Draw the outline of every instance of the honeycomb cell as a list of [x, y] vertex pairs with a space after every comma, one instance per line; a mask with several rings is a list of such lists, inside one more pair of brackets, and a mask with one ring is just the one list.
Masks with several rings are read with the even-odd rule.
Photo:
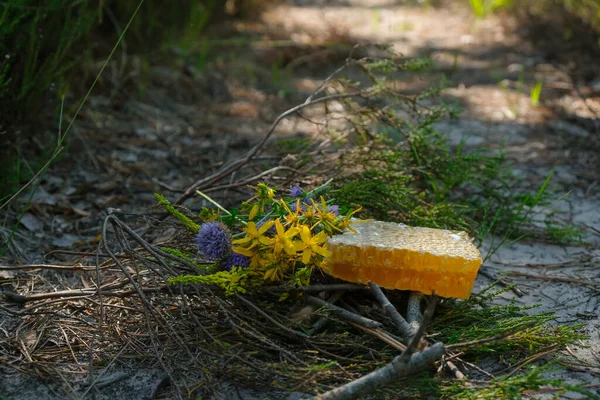
[[328, 245], [331, 255], [324, 269], [328, 274], [343, 280], [365, 284], [370, 281], [389, 289], [410, 290], [430, 294], [434, 291], [441, 296], [465, 299], [469, 297], [479, 268], [482, 262], [479, 250], [465, 232], [408, 226], [401, 224], [378, 221], [369, 221], [354, 224], [357, 233], [349, 232], [329, 238]]

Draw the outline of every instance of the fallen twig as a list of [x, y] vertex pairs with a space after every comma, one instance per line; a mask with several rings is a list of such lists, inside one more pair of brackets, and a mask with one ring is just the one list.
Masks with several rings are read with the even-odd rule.
[[430, 321], [432, 317], [436, 302], [434, 297], [428, 307], [423, 318], [423, 322], [416, 334], [413, 337], [406, 350], [400, 355], [394, 358], [389, 364], [358, 379], [313, 398], [315, 400], [349, 400], [354, 399], [393, 383], [398, 378], [414, 374], [426, 368], [443, 357], [445, 350], [444, 343], [438, 343], [417, 353], [414, 352], [421, 341], [426, 326]]
[[[313, 336], [314, 334], [318, 332], [329, 322], [329, 318], [321, 317], [315, 322], [311, 328], [307, 333], [309, 336]], [[339, 290], [332, 293], [327, 300], [329, 302], [333, 304], [342, 297], [345, 292], [344, 290]], [[315, 309], [311, 309], [311, 314], [314, 313]]]
[[400, 362], [400, 356], [398, 356], [391, 362], [385, 366], [345, 385], [339, 387], [320, 395], [314, 397], [313, 400], [349, 400], [358, 398], [363, 395], [389, 385], [401, 377], [412, 375], [428, 367], [443, 356], [445, 349], [443, 343], [436, 343], [435, 345], [411, 356], [408, 362]]
[[600, 282], [594, 282], [589, 280], [585, 280], [573, 278], [565, 277], [544, 275], [532, 274], [528, 274], [515, 271], [511, 271], [506, 273], [511, 276], [516, 276], [529, 278], [534, 279], [546, 280], [578, 284], [588, 286], [596, 287], [600, 287]]
[[268, 321], [272, 323], [280, 329], [289, 334], [303, 338], [307, 338], [309, 335], [286, 327], [271, 317], [257, 306], [241, 295], [236, 293], [235, 296], [240, 300], [267, 319]]
[[448, 349], [467, 348], [489, 343], [494, 342], [500, 342], [505, 341], [509, 337], [515, 333], [514, 331], [510, 331], [505, 333], [496, 335], [492, 337], [488, 338], [459, 343], [446, 345], [447, 350]]
[[511, 287], [511, 289], [517, 296], [521, 297], [525, 295], [526, 293], [520, 289], [516, 287], [516, 285], [509, 282], [501, 278], [496, 276], [489, 272], [481, 268], [478, 273], [479, 274], [486, 277], [491, 280], [497, 282], [502, 285], [506, 287]]
[[354, 326], [364, 331], [364, 332], [376, 337], [384, 342], [400, 351], [406, 351], [407, 346], [395, 338], [390, 334], [384, 330], [380, 328], [367, 328], [361, 325], [349, 322]]
[[315, 285], [292, 287], [285, 285], [267, 287], [268, 292], [279, 292], [283, 291], [288, 292], [304, 292], [308, 293], [319, 292], [336, 291], [340, 290], [347, 291], [364, 290], [368, 290], [367, 286], [355, 284], [335, 284], [325, 285], [317, 284]]
[[423, 297], [422, 292], [412, 291], [409, 296], [407, 311], [407, 321], [415, 330], [420, 326], [422, 318], [420, 308]]
[[272, 124], [267, 132], [258, 144], [251, 149], [244, 158], [235, 161], [225, 166], [215, 173], [194, 183], [185, 190], [183, 194], [176, 199], [173, 204], [177, 205], [181, 204], [190, 197], [199, 189], [204, 189], [210, 186], [243, 167], [256, 155], [272, 135], [279, 124], [282, 120], [302, 109], [312, 105], [329, 101], [334, 100], [353, 97], [360, 97], [364, 95], [360, 90], [358, 92], [334, 94], [317, 98], [296, 106], [280, 114]]
[[[94, 288], [88, 289], [77, 289], [54, 292], [46, 293], [37, 293], [29, 295], [23, 295], [12, 292], [6, 291], [3, 294], [7, 300], [16, 303], [23, 304], [27, 302], [49, 299], [63, 299], [92, 296], [98, 294], [98, 290]], [[102, 296], [123, 298], [138, 293], [136, 290], [116, 291], [101, 290], [99, 291]], [[141, 288], [140, 290], [145, 293], [150, 293], [163, 291], [167, 291], [167, 285], [160, 286], [162, 287], [146, 288]]]
[[87, 266], [77, 265], [71, 266], [40, 264], [32, 264], [30, 265], [20, 265], [18, 266], [0, 265], [0, 271], [5, 270], [21, 270], [44, 269], [55, 270], [78, 271], [95, 271], [97, 267], [91, 266]]
[[411, 339], [409, 343], [405, 352], [401, 356], [402, 361], [407, 361], [410, 357], [417, 349], [422, 344], [422, 340], [425, 330], [428, 326], [432, 320], [435, 309], [437, 302], [437, 297], [434, 292], [431, 297], [420, 324], [417, 331]]
[[372, 282], [368, 282], [369, 286], [372, 292], [376, 298], [382, 306], [392, 321], [394, 325], [406, 343], [413, 337], [417, 330], [407, 322], [390, 302], [381, 289], [378, 285]]
[[376, 321], [366, 318], [354, 313], [334, 305], [319, 298], [312, 296], [306, 296], [306, 301], [310, 304], [322, 307], [329, 311], [333, 314], [339, 317], [353, 322], [369, 328], [378, 328], [382, 326], [382, 324]]

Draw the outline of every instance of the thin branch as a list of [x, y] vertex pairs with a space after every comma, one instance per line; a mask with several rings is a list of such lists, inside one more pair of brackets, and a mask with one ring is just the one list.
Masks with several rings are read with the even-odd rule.
[[[311, 328], [307, 333], [309, 336], [313, 336], [313, 335], [321, 330], [330, 320], [329, 318], [325, 317], [321, 317], [315, 322]], [[343, 290], [337, 290], [330, 295], [326, 300], [332, 304], [334, 304], [344, 295], [345, 291]], [[316, 309], [314, 309], [314, 306], [309, 306], [311, 310], [309, 311], [312, 315]]]
[[301, 173], [296, 169], [285, 166], [278, 166], [273, 168], [272, 168], [255, 175], [249, 177], [237, 182], [225, 185], [212, 187], [205, 189], [204, 192], [211, 192], [234, 188], [246, 185], [260, 179], [277, 171], [281, 170], [288, 171], [292, 172], [296, 174]]
[[245, 165], [257, 154], [274, 132], [276, 128], [282, 120], [300, 110], [315, 104], [343, 98], [356, 97], [360, 97], [365, 94], [361, 91], [357, 92], [333, 94], [315, 99], [296, 106], [286, 111], [278, 116], [260, 142], [250, 150], [244, 158], [237, 160], [213, 174], [196, 182], [185, 190], [185, 191], [173, 204], [177, 205], [182, 203], [194, 194], [197, 189], [203, 189], [210, 186], [241, 168]]
[[319, 298], [312, 296], [306, 296], [306, 301], [310, 304], [320, 307], [322, 307], [329, 311], [333, 314], [339, 317], [353, 322], [369, 328], [378, 328], [382, 326], [382, 324], [376, 321], [366, 318], [354, 313], [334, 305]]
[[397, 310], [391, 303], [378, 285], [370, 281], [368, 282], [369, 286], [372, 292], [376, 298], [382, 306], [392, 321], [394, 325], [406, 343], [413, 337], [417, 330], [409, 324], [400, 314]]
[[421, 322], [417, 331], [412, 338], [405, 351], [401, 355], [399, 361], [404, 362], [408, 362], [408, 361], [412, 355], [422, 343], [422, 338], [426, 329], [432, 320], [435, 309], [437, 302], [437, 297], [434, 293], [431, 297], [427, 308], [423, 316], [422, 322]]
[[512, 331], [505, 333], [496, 335], [492, 337], [472, 341], [446, 345], [447, 349], [469, 348], [493, 342], [500, 342], [504, 341], [513, 334], [516, 333]]
[[288, 328], [283, 325], [270, 316], [265, 312], [250, 301], [241, 295], [236, 293], [235, 296], [240, 300], [267, 319], [270, 322], [276, 326], [280, 329], [289, 334], [303, 338], [307, 338], [308, 336], [307, 334]]
[[4, 270], [8, 271], [9, 270], [20, 270], [43, 269], [55, 270], [78, 271], [95, 271], [97, 267], [89, 266], [85, 266], [79, 265], [71, 266], [40, 264], [29, 264], [31, 265], [8, 266], [0, 265], [0, 271]]
[[394, 338], [391, 334], [380, 328], [373, 329], [371, 328], [367, 328], [361, 325], [349, 322], [354, 326], [371, 335], [376, 337], [391, 346], [402, 352], [406, 350], [407, 346], [400, 341]]
[[353, 284], [334, 284], [326, 285], [316, 284], [314, 285], [307, 286], [291, 287], [286, 285], [274, 286], [266, 288], [270, 292], [280, 292], [282, 291], [311, 293], [318, 292], [338, 291], [339, 290], [347, 291], [364, 290], [368, 290], [368, 286]]
[[391, 362], [385, 366], [345, 385], [339, 387], [320, 395], [313, 397], [313, 400], [350, 400], [360, 398], [366, 394], [382, 388], [394, 382], [399, 378], [411, 375], [427, 368], [442, 357], [445, 351], [444, 343], [436, 343], [433, 346], [413, 355], [408, 362], [400, 362], [400, 356], [398, 356]]
[[422, 318], [420, 308], [423, 297], [422, 292], [412, 291], [409, 296], [407, 312], [407, 320], [410, 325], [415, 329], [416, 329], [420, 326]]
[[579, 279], [566, 277], [554, 276], [545, 275], [531, 274], [523, 273], [515, 271], [506, 272], [511, 276], [525, 277], [527, 278], [545, 280], [562, 282], [578, 284], [588, 286], [596, 287], [600, 287], [600, 282], [595, 282], [588, 280]]
[[[62, 299], [66, 300], [70, 298], [82, 298], [100, 293], [103, 296], [124, 298], [139, 292], [135, 290], [118, 291], [101, 290], [99, 291], [95, 288], [91, 288], [87, 289], [77, 289], [46, 293], [37, 293], [29, 295], [23, 295], [5, 290], [3, 294], [7, 300], [15, 303], [22, 304], [28, 302], [49, 299]], [[149, 288], [140, 288], [141, 291], [145, 293], [154, 293], [168, 290], [168, 286], [164, 285], [159, 287]]]
[[506, 287], [510, 287], [513, 292], [519, 297], [523, 297], [526, 293], [520, 289], [516, 287], [516, 285], [509, 282], [500, 277], [498, 277], [493, 274], [482, 268], [481, 268], [478, 273], [479, 274], [486, 277], [491, 280], [497, 282]]

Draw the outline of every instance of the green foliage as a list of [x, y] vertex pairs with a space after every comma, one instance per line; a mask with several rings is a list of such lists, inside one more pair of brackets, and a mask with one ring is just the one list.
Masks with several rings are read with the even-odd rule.
[[22, 116], [33, 107], [37, 107], [40, 99], [52, 86], [58, 94], [64, 93], [67, 84], [61, 78], [84, 56], [83, 52], [74, 52], [75, 45], [88, 34], [98, 15], [98, 7], [93, 1], [81, 1], [47, 0], [42, 3], [30, 0], [4, 1], [0, 6], [0, 45], [0, 108], [7, 114], [3, 118], [14, 117], [15, 110], [18, 116]]
[[530, 92], [530, 97], [532, 106], [535, 107], [539, 104], [539, 102], [542, 90], [543, 83], [542, 81], [538, 81], [532, 88]]
[[[388, 57], [347, 63], [347, 68], [357, 66], [370, 82], [369, 86], [341, 75], [327, 84], [328, 93], [343, 94], [360, 92], [360, 102], [348, 95], [340, 100], [344, 108], [343, 117], [349, 122], [347, 127], [340, 126], [338, 117], [325, 118], [320, 130], [329, 133], [334, 142], [344, 137], [344, 147], [353, 141], [360, 146], [345, 153], [338, 162], [334, 187], [332, 194], [341, 207], [364, 207], [363, 216], [421, 226], [462, 230], [477, 234], [479, 241], [491, 236], [495, 242], [487, 258], [502, 245], [525, 234], [540, 234], [533, 221], [535, 208], [546, 205], [552, 193], [548, 188], [549, 176], [536, 193], [531, 193], [532, 188], [523, 183], [512, 173], [501, 152], [494, 153], [486, 149], [466, 151], [462, 143], [452, 148], [445, 136], [433, 127], [441, 120], [458, 116], [457, 106], [438, 101], [431, 102], [448, 84], [445, 78], [414, 96], [405, 96], [395, 90], [395, 82], [406, 74], [429, 67], [431, 59], [406, 60], [392, 54]], [[561, 222], [550, 216], [545, 223], [562, 242], [576, 239], [573, 229], [555, 229]], [[435, 105], [422, 106], [421, 102], [425, 100]], [[520, 76], [521, 86], [524, 78]]]
[[469, 349], [469, 354], [494, 353], [500, 355], [504, 361], [510, 363], [514, 359], [526, 355], [534, 354], [551, 346], [561, 347], [569, 344], [573, 344], [586, 337], [578, 332], [584, 324], [565, 325], [557, 326], [550, 323], [557, 318], [553, 312], [531, 313], [538, 306], [517, 306], [512, 302], [502, 305], [489, 305], [488, 301], [511, 288], [491, 292], [493, 285], [482, 292], [473, 296], [467, 301], [452, 303], [448, 311], [435, 317], [432, 328], [440, 333], [441, 340], [448, 344], [460, 343], [488, 338], [498, 335], [504, 335], [508, 338], [503, 341], [487, 343], [479, 347]]
[[[139, 17], [133, 23], [128, 41], [140, 52], [155, 51], [162, 48], [167, 48], [175, 44], [184, 52], [197, 47], [202, 34], [208, 25], [216, 16], [220, 14], [223, 6], [222, 2], [215, 0], [179, 0], [175, 6], [165, 7], [163, 2], [159, 0], [144, 0], [144, 6], [140, 11]], [[140, 0], [121, 0], [114, 3], [109, 10], [114, 16], [117, 24], [122, 25], [134, 11]], [[111, 15], [105, 15], [105, 19]]]
[[[108, 3], [85, 0], [15, 0], [0, 3], [0, 105], [3, 112], [2, 118], [30, 118], [36, 115], [33, 111], [41, 105], [43, 100], [61, 97], [73, 86], [82, 87], [81, 77], [89, 76], [84, 59], [91, 57], [105, 57], [101, 49], [109, 48], [123, 32], [123, 28], [139, 7], [139, 13], [130, 26], [127, 38], [128, 51], [147, 52], [159, 50], [177, 42], [182, 49], [197, 47], [198, 38], [214, 18], [221, 14], [225, 3], [214, 0], [186, 0], [178, 2], [175, 7], [165, 7], [161, 0], [122, 0]], [[69, 81], [71, 76], [77, 76], [77, 82]], [[91, 53], [100, 50], [100, 55]], [[243, 2], [242, 7], [249, 6]], [[79, 73], [70, 73], [75, 70]]]
[[0, 171], [3, 171], [0, 175], [0, 205], [2, 205], [9, 196], [17, 190], [20, 183], [24, 178], [24, 171], [19, 154], [13, 153], [6, 158], [0, 161]]
[[192, 255], [183, 251], [179, 249], [167, 247], [160, 247], [161, 250], [172, 255], [182, 259], [194, 265], [201, 270], [207, 272], [213, 264], [199, 264], [194, 260]]
[[182, 284], [187, 285], [194, 284], [215, 285], [222, 288], [227, 296], [237, 293], [246, 293], [250, 287], [260, 286], [264, 282], [262, 278], [249, 269], [233, 267], [231, 271], [221, 271], [213, 273], [209, 275], [185, 275], [168, 278], [168, 284]]
[[309, 137], [301, 137], [297, 138], [288, 138], [279, 140], [274, 143], [273, 146], [276, 150], [286, 154], [298, 154], [309, 147], [311, 143], [312, 139]]
[[[485, 199], [501, 186], [505, 184], [503, 180], [507, 172], [502, 166], [503, 156], [491, 156], [481, 152], [464, 153], [460, 147], [456, 151], [451, 152], [444, 138], [427, 125], [409, 133], [402, 146], [363, 153], [344, 161], [342, 165], [354, 163], [364, 165], [364, 170], [345, 179], [340, 187], [333, 193], [337, 201], [342, 205], [360, 204], [364, 206], [366, 215], [380, 219], [397, 221], [415, 225], [473, 231], [477, 229], [473, 218]], [[397, 131], [393, 135], [399, 135]]]
[[561, 244], [584, 243], [583, 233], [582, 230], [574, 226], [567, 224], [567, 223], [549, 218], [545, 221], [546, 227], [546, 232], [548, 235], [549, 239], [553, 242]]
[[570, 385], [559, 379], [546, 378], [546, 374], [557, 370], [556, 366], [550, 363], [542, 366], [530, 366], [526, 368], [524, 374], [509, 375], [497, 377], [488, 382], [465, 383], [457, 381], [449, 385], [445, 385], [442, 389], [440, 398], [445, 399], [463, 399], [467, 400], [492, 399], [522, 399], [526, 391], [533, 395], [543, 387], [547, 388], [551, 387], [555, 389], [554, 394], [554, 398], [561, 398], [567, 391], [579, 393], [591, 399], [598, 399], [599, 397], [588, 391], [583, 388], [583, 384], [577, 385]]
[[178, 210], [166, 199], [162, 195], [155, 193], [154, 195], [155, 197], [163, 208], [182, 223], [185, 227], [193, 233], [198, 233], [200, 226], [193, 221], [188, 217], [183, 214]]
[[487, 16], [500, 8], [504, 8], [512, 5], [512, 0], [469, 0], [470, 7], [474, 14], [479, 18], [483, 18]]
[[[531, 189], [523, 186], [506, 165], [502, 153], [493, 154], [486, 150], [464, 151], [461, 145], [451, 150], [444, 136], [430, 127], [444, 114], [440, 110], [433, 118], [429, 115], [412, 129], [400, 126], [384, 129], [381, 135], [391, 139], [397, 144], [393, 146], [386, 144], [372, 150], [352, 153], [340, 161], [340, 170], [351, 169], [357, 171], [336, 182], [337, 187], [332, 193], [340, 206], [364, 206], [364, 216], [385, 220], [391, 220], [413, 225], [449, 229], [456, 229], [474, 233], [479, 241], [492, 237], [492, 246], [487, 258], [501, 246], [512, 240], [539, 233], [532, 223], [538, 207], [546, 205], [553, 194], [549, 189], [551, 173], [535, 193], [530, 193]], [[581, 237], [580, 231], [561, 222], [555, 214], [550, 214], [545, 221], [548, 237], [561, 243], [579, 241]]]
[[[527, 0], [515, 2], [511, 0], [469, 0], [471, 11], [479, 18], [483, 18], [500, 9], [505, 10], [517, 15], [525, 16], [525, 23], [534, 22], [538, 23], [547, 21], [550, 28], [562, 30], [562, 37], [563, 41], [579, 40], [583, 39], [574, 35], [575, 31], [588, 35], [600, 33], [600, 2], [596, 0]], [[573, 26], [574, 22], [581, 26]]]

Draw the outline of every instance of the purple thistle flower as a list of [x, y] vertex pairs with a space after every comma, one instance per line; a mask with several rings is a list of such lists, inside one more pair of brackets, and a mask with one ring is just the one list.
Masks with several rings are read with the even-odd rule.
[[231, 236], [227, 228], [224, 224], [216, 222], [207, 222], [201, 226], [199, 233], [195, 236], [195, 242], [203, 256], [210, 260], [217, 260], [226, 257], [231, 251]]
[[224, 270], [231, 271], [232, 267], [235, 266], [245, 268], [249, 266], [250, 262], [250, 258], [244, 255], [237, 253], [233, 252], [232, 255], [222, 261], [221, 265]]
[[327, 212], [329, 212], [336, 216], [340, 215], [339, 214], [339, 208], [341, 208], [337, 205], [332, 205], [327, 208]]
[[291, 188], [289, 192], [290, 196], [294, 197], [298, 197], [302, 196], [304, 192], [303, 191], [300, 187], [296, 185]]

